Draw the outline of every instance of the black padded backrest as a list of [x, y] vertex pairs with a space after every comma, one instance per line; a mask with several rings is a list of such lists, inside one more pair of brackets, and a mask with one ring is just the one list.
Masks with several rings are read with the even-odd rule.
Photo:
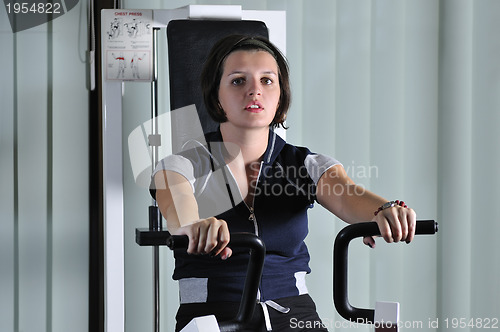
[[219, 125], [209, 117], [204, 104], [200, 86], [200, 75], [209, 51], [216, 42], [227, 35], [236, 34], [258, 35], [268, 38], [268, 31], [265, 23], [258, 21], [248, 21], [240, 20], [236, 21], [194, 20], [174, 20], [168, 23], [167, 32], [169, 64], [170, 88], [170, 106], [172, 111], [195, 103], [204, 133], [214, 131]]

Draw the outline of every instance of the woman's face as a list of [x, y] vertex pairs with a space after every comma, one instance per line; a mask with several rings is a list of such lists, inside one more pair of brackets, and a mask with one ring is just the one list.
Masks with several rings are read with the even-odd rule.
[[241, 128], [255, 128], [268, 127], [273, 120], [278, 106], [280, 95], [280, 89], [278, 73], [278, 66], [274, 57], [267, 52], [263, 51], [235, 51], [226, 58], [220, 83], [218, 98], [228, 120], [226, 123]]

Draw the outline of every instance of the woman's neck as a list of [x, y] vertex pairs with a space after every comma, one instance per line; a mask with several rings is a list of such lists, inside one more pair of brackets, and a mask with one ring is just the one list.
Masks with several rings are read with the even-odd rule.
[[267, 148], [269, 133], [269, 128], [243, 129], [239, 128], [235, 128], [228, 123], [222, 123], [220, 126], [222, 136], [225, 143], [232, 143], [237, 145], [241, 152], [245, 164], [247, 165], [261, 160]]

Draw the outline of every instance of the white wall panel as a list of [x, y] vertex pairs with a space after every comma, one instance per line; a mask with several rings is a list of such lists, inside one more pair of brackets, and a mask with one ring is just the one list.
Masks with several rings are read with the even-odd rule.
[[0, 209], [1, 229], [0, 325], [3, 331], [64, 331], [70, 326], [73, 331], [88, 331], [88, 124], [88, 92], [85, 85], [85, 52], [87, 39], [86, 24], [86, 8], [84, 4], [54, 21], [13, 34], [3, 5], [0, 10], [0, 36], [2, 65], [0, 129], [1, 189]]

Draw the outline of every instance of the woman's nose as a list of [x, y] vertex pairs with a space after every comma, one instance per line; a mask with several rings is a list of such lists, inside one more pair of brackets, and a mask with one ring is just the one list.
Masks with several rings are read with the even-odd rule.
[[258, 90], [254, 90], [250, 92], [249, 95], [252, 96], [257, 96], [261, 95], [261, 92]]
[[249, 86], [248, 94], [251, 96], [261, 95], [262, 93], [261, 87], [258, 80], [252, 80], [252, 82]]

